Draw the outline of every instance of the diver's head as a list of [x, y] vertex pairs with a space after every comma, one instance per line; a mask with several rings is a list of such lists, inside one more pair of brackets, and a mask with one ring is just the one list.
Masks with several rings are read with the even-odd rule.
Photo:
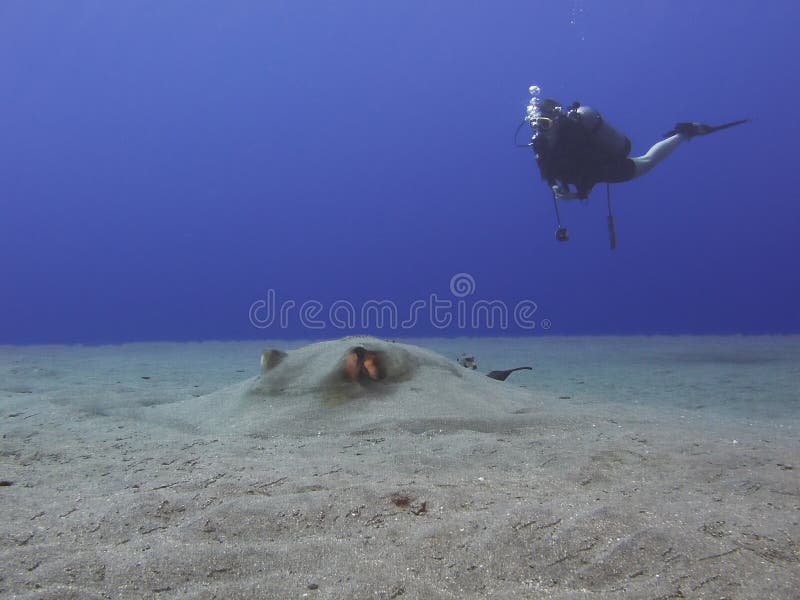
[[553, 99], [548, 98], [536, 104], [535, 111], [530, 110], [527, 119], [534, 130], [534, 136], [541, 132], [549, 130], [554, 124], [557, 117], [564, 113], [559, 102]]
[[550, 98], [546, 98], [538, 105], [540, 116], [546, 117], [553, 119], [563, 112], [560, 104], [557, 100]]

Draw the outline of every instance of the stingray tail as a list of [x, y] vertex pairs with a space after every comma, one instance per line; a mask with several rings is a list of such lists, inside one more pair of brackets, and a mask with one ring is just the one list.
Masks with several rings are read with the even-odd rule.
[[492, 371], [486, 374], [489, 377], [501, 381], [505, 381], [511, 373], [521, 370], [532, 370], [532, 367], [525, 366], [527, 367], [519, 367], [506, 370], [498, 371]]

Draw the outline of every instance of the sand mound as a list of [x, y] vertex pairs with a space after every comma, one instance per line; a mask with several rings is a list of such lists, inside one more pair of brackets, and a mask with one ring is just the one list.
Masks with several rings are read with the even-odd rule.
[[352, 431], [396, 427], [412, 431], [465, 429], [481, 431], [501, 431], [521, 426], [520, 416], [530, 411], [534, 402], [530, 393], [463, 368], [447, 358], [416, 346], [386, 341], [371, 337], [349, 337], [338, 340], [316, 343], [288, 352], [277, 349], [265, 350], [262, 356], [262, 371], [259, 376], [203, 397], [153, 409], [159, 419], [179, 426], [183, 423], [210, 433], [223, 433], [234, 430], [256, 435], [277, 431], [303, 434], [333, 431]]

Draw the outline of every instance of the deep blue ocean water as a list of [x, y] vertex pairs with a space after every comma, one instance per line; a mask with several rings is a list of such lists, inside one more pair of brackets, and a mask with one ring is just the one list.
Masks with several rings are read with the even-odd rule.
[[[797, 3], [718, 0], [439, 2], [124, 2], [34, 2], [4, 0], [0, 10], [0, 343], [336, 337], [355, 330], [394, 336], [800, 332], [798, 112], [800, 87], [793, 61], [800, 53]], [[588, 203], [562, 204], [561, 216], [573, 239], [557, 243], [551, 194], [541, 180], [531, 150], [513, 147], [513, 133], [524, 114], [530, 84], [541, 86], [543, 95], [592, 105], [633, 141], [633, 155], [642, 154], [679, 120], [719, 123], [747, 117], [749, 124], [686, 143], [649, 175], [612, 188], [619, 247], [608, 249], [605, 188], [597, 185]], [[474, 306], [494, 300], [494, 322]], [[283, 305], [286, 320], [268, 318]], [[522, 302], [524, 327], [513, 312]]]

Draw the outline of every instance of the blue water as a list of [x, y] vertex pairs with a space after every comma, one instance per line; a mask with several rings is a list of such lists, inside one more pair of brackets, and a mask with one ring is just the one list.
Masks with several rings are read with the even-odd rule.
[[[354, 329], [390, 336], [800, 332], [800, 279], [797, 274], [800, 172], [796, 165], [800, 87], [792, 61], [800, 52], [796, 28], [800, 7], [791, 1], [653, 1], [365, 2], [33, 2], [5, 0], [0, 5], [0, 305], [0, 343], [336, 337]], [[530, 151], [512, 145], [534, 82], [546, 96], [589, 104], [633, 140], [633, 154], [643, 153], [679, 120], [719, 123], [749, 117], [752, 123], [684, 144], [650, 175], [612, 188], [619, 248], [608, 249], [605, 190], [598, 185], [588, 203], [561, 205], [572, 240], [557, 243], [552, 201]], [[426, 315], [405, 328], [370, 320], [333, 326], [331, 309], [338, 300], [359, 312], [369, 300], [390, 300], [402, 315], [432, 294], [454, 305], [449, 324]], [[532, 329], [481, 321], [459, 324], [457, 301], [533, 302]], [[253, 308], [270, 289], [281, 303], [319, 302], [318, 318], [254, 327]], [[465, 296], [453, 296], [451, 277], [466, 273], [473, 285]]]

